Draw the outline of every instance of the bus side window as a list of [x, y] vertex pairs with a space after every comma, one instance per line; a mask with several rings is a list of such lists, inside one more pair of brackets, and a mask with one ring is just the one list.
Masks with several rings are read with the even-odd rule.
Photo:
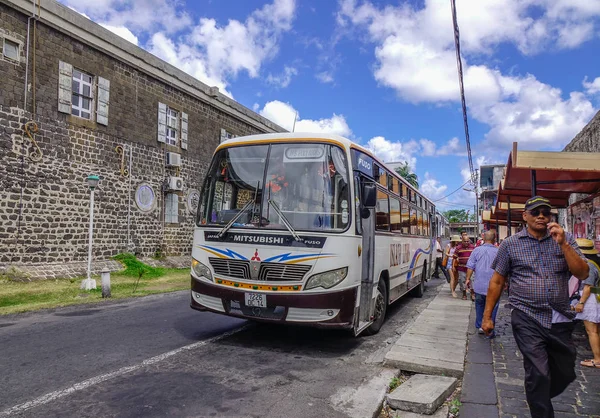
[[405, 202], [403, 200], [401, 207], [401, 221], [402, 231], [401, 229], [402, 234], [404, 234], [408, 235], [410, 232], [410, 224], [409, 209], [409, 205]]
[[400, 203], [398, 199], [390, 197], [390, 223], [392, 231], [400, 232], [401, 226], [401, 220]]
[[378, 230], [389, 231], [389, 208], [388, 195], [380, 190], [377, 191], [376, 222], [376, 229]]

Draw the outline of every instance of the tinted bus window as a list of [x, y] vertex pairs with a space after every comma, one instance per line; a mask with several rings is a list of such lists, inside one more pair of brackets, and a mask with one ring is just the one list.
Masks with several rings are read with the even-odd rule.
[[389, 189], [396, 194], [399, 194], [399, 183], [397, 178], [390, 176], [388, 177]]
[[401, 227], [401, 217], [400, 204], [399, 200], [394, 198], [390, 197], [390, 223], [392, 231], [400, 231]]
[[401, 189], [401, 196], [408, 198], [408, 187], [403, 183], [402, 182]]
[[426, 212], [424, 215], [423, 226], [424, 224], [424, 235], [429, 237], [431, 236], [430, 229], [429, 216]]
[[407, 234], [407, 236], [410, 232], [410, 221], [409, 210], [409, 206], [406, 202], [402, 202], [401, 209], [401, 219], [402, 231], [401, 229], [402, 234]]
[[410, 209], [410, 226], [411, 224], [410, 230], [410, 234], [413, 235], [417, 235], [417, 226], [418, 226], [416, 209], [412, 207]]
[[376, 229], [385, 231], [389, 230], [389, 210], [388, 195], [384, 192], [379, 189], [377, 193], [376, 216]]
[[384, 170], [380, 169], [381, 171], [380, 170], [379, 184], [383, 186], [385, 188], [387, 188], [387, 184], [388, 178], [387, 174]]
[[417, 230], [418, 235], [424, 235], [423, 228], [423, 213], [422, 211], [418, 211], [418, 213], [417, 226], [418, 226]]

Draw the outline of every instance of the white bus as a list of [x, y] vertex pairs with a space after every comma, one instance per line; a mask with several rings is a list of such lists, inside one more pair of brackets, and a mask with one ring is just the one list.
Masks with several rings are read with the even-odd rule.
[[218, 146], [206, 175], [199, 204], [192, 253], [191, 308], [254, 320], [349, 329], [356, 335], [362, 332], [377, 333], [383, 323], [388, 305], [409, 292], [420, 298], [424, 291], [424, 282], [431, 275], [435, 210], [433, 204], [365, 149], [347, 139], [335, 135], [290, 133], [257, 135], [227, 140]]

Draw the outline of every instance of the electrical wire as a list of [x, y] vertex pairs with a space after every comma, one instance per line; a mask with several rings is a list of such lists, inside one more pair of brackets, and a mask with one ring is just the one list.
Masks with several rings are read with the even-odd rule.
[[463, 74], [462, 62], [460, 50], [460, 35], [457, 21], [456, 6], [455, 0], [450, 0], [451, 4], [453, 24], [456, 55], [458, 74], [462, 108], [466, 143], [469, 165], [473, 187], [477, 188], [477, 175], [473, 165], [470, 141], [468, 122], [466, 102], [464, 89]]
[[470, 179], [468, 179], [468, 180], [451, 193], [436, 200], [432, 200], [434, 203], [442, 200], [445, 199], [450, 196], [457, 192], [470, 181], [472, 180]]

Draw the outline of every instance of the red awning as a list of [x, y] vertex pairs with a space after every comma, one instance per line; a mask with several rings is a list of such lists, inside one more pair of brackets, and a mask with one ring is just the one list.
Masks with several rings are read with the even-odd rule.
[[510, 154], [503, 178], [500, 185], [498, 195], [498, 203], [511, 201], [511, 210], [514, 204], [524, 204], [534, 191], [532, 185], [535, 180], [536, 186], [535, 194], [543, 196], [551, 200], [554, 207], [568, 207], [568, 197], [573, 193], [593, 194], [600, 190], [600, 153], [572, 152], [522, 151], [517, 151], [517, 144], [513, 143], [513, 150]]

